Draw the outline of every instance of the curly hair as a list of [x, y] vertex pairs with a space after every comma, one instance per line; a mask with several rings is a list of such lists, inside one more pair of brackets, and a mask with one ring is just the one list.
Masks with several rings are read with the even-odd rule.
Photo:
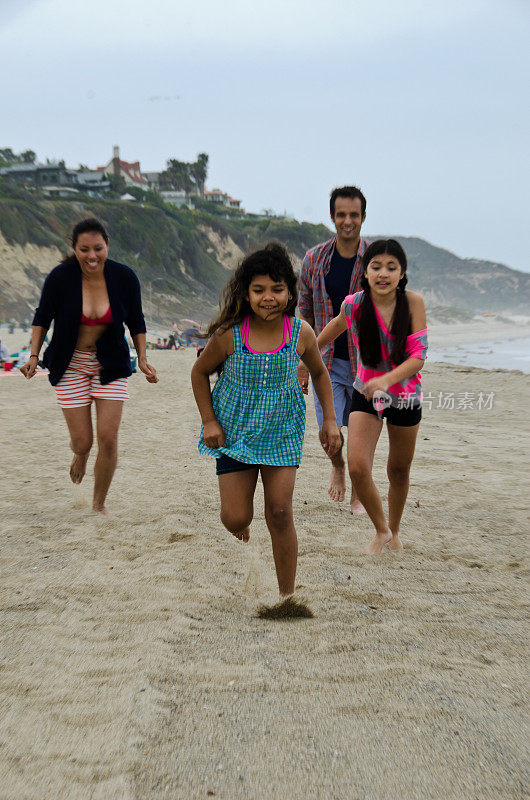
[[256, 275], [267, 275], [274, 281], [285, 281], [289, 294], [289, 300], [283, 312], [287, 315], [293, 315], [298, 302], [297, 279], [291, 260], [285, 248], [277, 242], [270, 242], [265, 247], [250, 254], [244, 258], [223, 290], [220, 300], [220, 312], [208, 327], [207, 336], [211, 337], [218, 329], [226, 330], [234, 325], [241, 323], [247, 315], [251, 314], [251, 307], [247, 296], [250, 284]]

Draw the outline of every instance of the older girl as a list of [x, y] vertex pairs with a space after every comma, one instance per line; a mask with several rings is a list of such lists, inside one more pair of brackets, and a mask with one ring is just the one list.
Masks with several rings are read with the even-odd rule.
[[[421, 415], [422, 392], [420, 371], [427, 353], [427, 328], [424, 302], [419, 294], [407, 290], [407, 262], [405, 252], [396, 240], [377, 240], [366, 249], [363, 259], [362, 291], [346, 297], [339, 313], [323, 330], [317, 340], [321, 349], [349, 328], [357, 353], [357, 366], [348, 432], [348, 464], [352, 482], [375, 528], [375, 536], [363, 552], [372, 555], [380, 554], [384, 546], [396, 551], [401, 549], [400, 525], [409, 486], [409, 476]], [[382, 428], [386, 417], [389, 442], [389, 455], [387, 464], [389, 517], [385, 518], [380, 495], [372, 479], [372, 464], [375, 450]]]

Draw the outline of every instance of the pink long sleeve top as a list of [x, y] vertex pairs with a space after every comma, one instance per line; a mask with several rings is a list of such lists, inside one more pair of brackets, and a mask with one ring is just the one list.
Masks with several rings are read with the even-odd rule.
[[[390, 354], [394, 337], [388, 330], [375, 304], [374, 308], [378, 324], [381, 344], [381, 360], [376, 369], [363, 364], [359, 348], [358, 329], [358, 317], [364, 290], [345, 297], [345, 319], [357, 352], [357, 371], [353, 386], [357, 391], [362, 392], [362, 387], [372, 378], [380, 377], [394, 369], [398, 365], [391, 363]], [[388, 390], [391, 400], [391, 406], [397, 408], [410, 408], [420, 406], [422, 401], [421, 373], [419, 372], [411, 377], [390, 386]], [[411, 358], [425, 359], [428, 347], [427, 334], [427, 328], [408, 335], [406, 342], [406, 359]]]

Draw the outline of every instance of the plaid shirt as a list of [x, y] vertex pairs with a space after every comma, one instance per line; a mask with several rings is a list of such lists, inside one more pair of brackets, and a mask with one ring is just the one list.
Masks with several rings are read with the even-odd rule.
[[[325, 286], [325, 277], [329, 271], [336, 244], [336, 236], [329, 240], [314, 247], [307, 252], [302, 262], [299, 279], [299, 300], [298, 304], [300, 315], [305, 318], [314, 318], [314, 329], [317, 336], [334, 317], [332, 303]], [[361, 238], [354, 266], [352, 272], [350, 286], [350, 294], [354, 294], [361, 289], [360, 282], [362, 271], [362, 257], [369, 243], [366, 239]], [[322, 350], [322, 357], [329, 372], [333, 360], [334, 346], [333, 342]], [[356, 350], [350, 335], [348, 341], [349, 354], [353, 378], [356, 374]]]

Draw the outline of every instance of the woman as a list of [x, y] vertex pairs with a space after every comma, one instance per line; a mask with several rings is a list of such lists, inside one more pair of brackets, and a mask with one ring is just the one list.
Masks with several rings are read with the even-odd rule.
[[158, 379], [154, 368], [146, 362], [146, 330], [141, 303], [140, 285], [136, 275], [129, 267], [108, 259], [109, 236], [98, 219], [90, 218], [77, 223], [73, 230], [72, 241], [74, 255], [55, 267], [46, 279], [33, 321], [31, 355], [21, 371], [28, 380], [35, 374], [41, 348], [52, 320], [54, 324], [53, 336], [43, 358], [44, 365], [49, 368], [49, 380], [54, 387], [69, 429], [71, 448], [74, 454], [70, 469], [71, 480], [78, 485], [82, 480], [93, 441], [91, 403], [95, 401], [98, 450], [94, 471], [95, 476], [93, 506], [95, 512], [106, 514], [105, 501], [116, 466], [118, 432], [124, 400], [128, 399], [127, 378], [131, 373], [129, 349], [125, 337], [124, 322], [130, 331], [138, 357], [138, 365], [149, 383], [156, 383]]

